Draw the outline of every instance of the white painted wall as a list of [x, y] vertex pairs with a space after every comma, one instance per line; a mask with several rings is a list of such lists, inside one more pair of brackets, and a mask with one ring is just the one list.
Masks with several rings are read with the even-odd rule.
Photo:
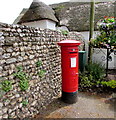
[[[92, 58], [94, 62], [96, 62], [101, 63], [106, 69], [106, 65], [107, 53], [107, 49], [99, 48], [94, 48], [94, 50]], [[110, 55], [112, 57], [112, 61], [109, 61], [108, 64], [109, 65], [108, 69], [116, 69], [115, 63], [116, 65], [115, 61], [116, 63], [116, 54], [115, 56], [113, 51]]]
[[56, 29], [56, 22], [50, 20], [46, 20], [47, 25], [47, 29], [57, 30]]
[[49, 29], [56, 30], [56, 22], [49, 20], [42, 20], [38, 21], [30, 22], [22, 23], [22, 25], [24, 25], [32, 27], [36, 27], [44, 29]]
[[[89, 39], [89, 31], [86, 31], [82, 32], [78, 32], [81, 33], [85, 40], [85, 49], [87, 53], [86, 56], [88, 56], [88, 49], [89, 45], [88, 47]], [[97, 34], [98, 31], [94, 31], [93, 38], [95, 38]]]
[[59, 31], [63, 30], [68, 31], [69, 31], [67, 27], [66, 26], [63, 26], [55, 28]]
[[84, 40], [85, 43], [85, 47], [86, 55], [86, 64], [88, 61], [88, 48], [89, 36], [89, 31], [84, 31], [86, 32], [78, 32], [81, 33], [84, 38], [85, 42]]
[[114, 69], [116, 69], [116, 55], [114, 55]]

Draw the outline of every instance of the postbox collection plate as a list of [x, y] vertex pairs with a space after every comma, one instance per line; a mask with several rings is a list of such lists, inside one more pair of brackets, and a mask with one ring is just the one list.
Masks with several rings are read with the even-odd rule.
[[76, 66], [77, 63], [75, 62], [77, 61], [76, 57], [72, 57], [74, 58], [70, 58], [71, 64], [71, 68], [77, 67]]

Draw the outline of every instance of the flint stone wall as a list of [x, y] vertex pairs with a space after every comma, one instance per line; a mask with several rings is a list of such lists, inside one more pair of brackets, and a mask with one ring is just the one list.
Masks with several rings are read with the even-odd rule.
[[[1, 88], [0, 89], [0, 119], [5, 118], [19, 118], [32, 117], [37, 114], [44, 108], [60, 93], [61, 89], [61, 67], [60, 69], [61, 62], [60, 49], [57, 44], [58, 41], [66, 39], [73, 39], [83, 41], [83, 40], [82, 36], [78, 33], [74, 32], [69, 33], [67, 36], [63, 35], [61, 32], [49, 30], [44, 30], [36, 28], [26, 27], [28, 26], [11, 25], [0, 23], [0, 83], [5, 80], [12, 81], [13, 85], [13, 89], [8, 92], [3, 92]], [[14, 76], [15, 75], [13, 74], [17, 72], [17, 66], [22, 66], [23, 70], [29, 77], [29, 86], [28, 90], [22, 92], [19, 86], [19, 79]], [[38, 73], [41, 69], [46, 71], [43, 77], [39, 77]], [[39, 68], [35, 65], [38, 60], [42, 62], [41, 66]], [[26, 107], [23, 106], [25, 99], [28, 103]], [[81, 48], [79, 49], [82, 49], [82, 45]]]

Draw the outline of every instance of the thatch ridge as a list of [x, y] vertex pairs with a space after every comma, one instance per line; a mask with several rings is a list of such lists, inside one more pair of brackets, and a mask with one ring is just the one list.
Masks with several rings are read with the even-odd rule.
[[18, 23], [22, 23], [34, 21], [45, 19], [48, 19], [53, 21], [58, 22], [58, 21], [54, 14], [55, 14], [55, 13], [51, 7], [47, 5], [42, 2], [38, 1], [33, 1], [29, 8], [23, 16], [19, 21]]

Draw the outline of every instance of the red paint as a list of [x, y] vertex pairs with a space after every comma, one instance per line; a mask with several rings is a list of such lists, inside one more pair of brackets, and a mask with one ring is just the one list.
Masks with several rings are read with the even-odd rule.
[[[78, 47], [80, 44], [80, 42], [75, 40], [64, 40], [60, 42], [59, 41], [58, 45], [61, 46], [61, 61], [62, 65], [61, 63], [62, 71], [62, 91], [67, 92], [76, 92], [78, 89]], [[72, 64], [72, 67], [71, 67], [71, 57], [74, 61], [72, 61], [74, 64]], [[76, 60], [76, 66], [75, 66], [75, 58]]]

